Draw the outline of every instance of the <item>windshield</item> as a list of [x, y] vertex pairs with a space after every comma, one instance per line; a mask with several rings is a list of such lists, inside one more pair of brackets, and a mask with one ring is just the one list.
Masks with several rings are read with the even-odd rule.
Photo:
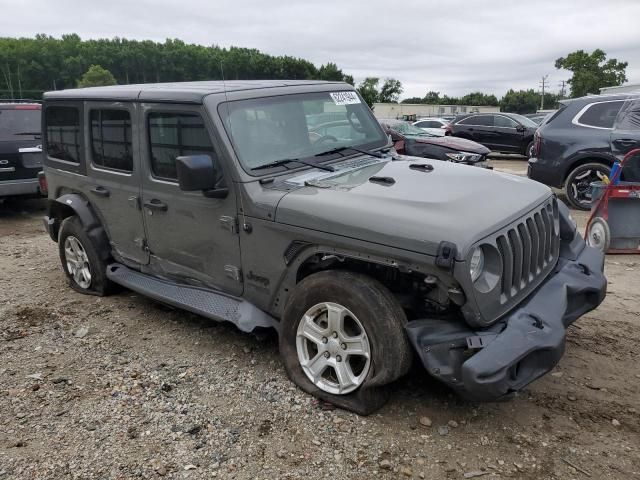
[[363, 148], [374, 148], [386, 145], [387, 139], [368, 107], [354, 91], [346, 92], [324, 92], [289, 95], [227, 102], [220, 105], [218, 109], [233, 144], [234, 150], [244, 168], [248, 170], [285, 159], [304, 159], [341, 147], [355, 146]]
[[391, 129], [396, 131], [404, 135], [408, 135], [410, 136], [414, 135], [427, 136], [434, 136], [420, 128], [413, 125], [407, 122], [403, 122], [401, 123], [397, 123], [389, 126]]
[[18, 137], [26, 137], [27, 139], [31, 136], [39, 135], [41, 130], [41, 109], [15, 109], [0, 109], [0, 139], [9, 140], [14, 140]]
[[539, 125], [533, 121], [531, 119], [518, 114], [513, 114], [512, 117], [515, 120], [527, 127], [536, 128], [538, 128]]

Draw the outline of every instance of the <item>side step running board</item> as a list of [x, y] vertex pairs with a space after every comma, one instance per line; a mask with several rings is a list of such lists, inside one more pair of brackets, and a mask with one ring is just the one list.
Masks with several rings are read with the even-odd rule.
[[134, 291], [166, 304], [215, 320], [233, 322], [241, 331], [250, 332], [259, 327], [272, 328], [278, 329], [279, 324], [275, 319], [247, 301], [220, 293], [202, 288], [177, 284], [167, 280], [157, 278], [131, 269], [121, 264], [115, 263], [107, 266], [107, 277], [112, 281]]

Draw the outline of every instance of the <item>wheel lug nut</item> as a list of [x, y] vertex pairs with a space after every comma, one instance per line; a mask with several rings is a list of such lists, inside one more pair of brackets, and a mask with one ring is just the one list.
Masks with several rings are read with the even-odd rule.
[[322, 338], [322, 343], [325, 344], [328, 342], [328, 339], [325, 337]]
[[341, 346], [342, 349], [345, 350], [347, 349], [347, 347], [345, 343], [342, 343]]
[[339, 362], [343, 361], [342, 360], [342, 357], [339, 355], [336, 356], [336, 361]]
[[330, 357], [330, 353], [328, 352], [324, 352], [324, 356], [325, 358], [329, 358]]
[[337, 332], [333, 332], [332, 334], [333, 338], [337, 338], [338, 337], [338, 333]]

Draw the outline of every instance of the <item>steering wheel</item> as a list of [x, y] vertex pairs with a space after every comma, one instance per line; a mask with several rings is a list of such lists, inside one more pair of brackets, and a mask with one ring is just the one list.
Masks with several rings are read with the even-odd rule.
[[327, 141], [338, 142], [338, 140], [335, 136], [331, 135], [324, 135], [320, 137], [314, 142], [314, 145], [317, 145], [323, 143]]

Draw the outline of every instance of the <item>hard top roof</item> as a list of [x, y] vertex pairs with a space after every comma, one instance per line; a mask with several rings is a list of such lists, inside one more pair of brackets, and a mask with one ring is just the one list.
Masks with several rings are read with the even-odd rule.
[[133, 100], [201, 103], [203, 98], [208, 95], [229, 92], [245, 91], [289, 87], [301, 87], [314, 85], [331, 84], [346, 86], [352, 89], [353, 87], [343, 82], [331, 82], [315, 80], [235, 80], [231, 81], [204, 81], [121, 85], [62, 90], [46, 92], [44, 96], [44, 100], [82, 99], [93, 100]]

